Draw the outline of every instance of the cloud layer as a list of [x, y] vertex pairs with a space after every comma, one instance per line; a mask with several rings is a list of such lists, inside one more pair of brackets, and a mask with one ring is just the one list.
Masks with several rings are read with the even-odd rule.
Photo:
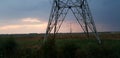
[[40, 20], [36, 18], [25, 18], [21, 19], [23, 21], [21, 22], [28, 23], [40, 23]]
[[[2, 34], [7, 33], [11, 33], [9, 34], [14, 33], [44, 33], [46, 29], [47, 23], [47, 22], [40, 21], [38, 18], [22, 18], [24, 19], [19, 19], [21, 20], [18, 24], [14, 24], [8, 25], [0, 26], [0, 33], [4, 33]], [[41, 22], [42, 22], [42, 23], [41, 24]]]
[[[0, 34], [5, 33], [28, 33], [33, 32], [44, 33], [46, 29], [51, 7], [51, 3], [50, 1], [52, 0], [0, 0]], [[95, 21], [98, 29], [98, 31], [120, 31], [120, 18], [119, 13], [120, 15], [120, 0], [114, 0], [116, 1], [110, 0], [88, 0], [89, 4], [90, 4], [90, 8], [91, 10]], [[65, 32], [69, 30], [69, 26], [67, 29], [66, 27], [70, 25], [66, 23], [66, 24], [63, 25], [67, 25], [60, 28], [62, 29], [61, 31]], [[73, 27], [74, 30], [79, 32], [82, 29], [78, 28]], [[75, 22], [73, 25], [77, 27], [78, 26]]]
[[[12, 24], [1, 26], [0, 27], [0, 33], [3, 34], [9, 34], [14, 33], [12, 34], [19, 33], [45, 33], [46, 31], [47, 26], [48, 22], [44, 21], [41, 20], [40, 22], [40, 18], [24, 18], [22, 19], [18, 19], [20, 20], [19, 23]], [[70, 22], [68, 21], [64, 23], [63, 23], [61, 28], [59, 32], [68, 32], [69, 34], [70, 30]], [[82, 30], [78, 24], [73, 22], [73, 20], [71, 26], [72, 28], [72, 32], [81, 32]]]

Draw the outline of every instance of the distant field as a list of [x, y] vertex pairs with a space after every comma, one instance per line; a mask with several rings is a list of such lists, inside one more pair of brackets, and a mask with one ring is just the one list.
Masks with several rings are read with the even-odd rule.
[[[44, 38], [44, 34], [13, 34], [11, 35], [0, 35], [0, 39], [3, 40], [7, 38], [12, 38], [10, 37], [14, 38], [15, 42], [16, 41], [21, 45], [28, 45], [32, 44], [30, 45], [34, 44], [38, 44], [38, 43], [42, 42], [42, 41]], [[84, 40], [86, 40], [88, 38], [84, 35], [86, 34], [80, 33], [71, 33], [73, 34], [67, 33], [61, 33], [57, 34], [56, 40], [57, 38], [57, 40], [64, 39], [66, 40], [62, 40], [65, 41], [67, 40], [65, 39], [71, 39], [69, 40], [73, 39], [71, 40], [75, 39], [76, 41], [79, 40], [77, 41], [81, 40], [79, 41]], [[99, 33], [99, 35], [102, 41], [103, 39], [103, 41], [106, 40], [120, 40], [120, 32], [113, 32], [115, 33], [111, 32], [103, 32]], [[95, 37], [91, 35], [90, 34], [90, 39], [88, 40], [94, 39], [95, 41]], [[40, 41], [41, 42], [39, 42], [39, 41]]]
[[[29, 40], [27, 39], [31, 40], [35, 40], [44, 39], [44, 34], [4, 34], [2, 35], [1, 33], [0, 38], [7, 38], [12, 37], [18, 40], [23, 40], [21, 39], [25, 40]], [[68, 33], [61, 33], [57, 34], [56, 40], [57, 39], [83, 39], [87, 38], [85, 34], [83, 33], [70, 33], [72, 34]], [[113, 39], [117, 40], [118, 39], [119, 41], [120, 37], [120, 32], [99, 32], [99, 37], [102, 39]], [[90, 38], [94, 38], [95, 37], [91, 34], [90, 33]]]
[[[29, 47], [39, 44], [41, 44], [43, 39], [44, 39], [44, 34], [14, 34], [10, 35], [0, 35], [0, 39], [3, 40], [11, 38], [15, 38], [13, 39], [21, 46]], [[87, 41], [92, 40], [93, 40], [94, 43], [95, 42], [96, 44], [96, 40], [95, 37], [91, 35], [91, 38], [90, 39], [86, 39], [88, 38], [84, 35], [86, 34], [80, 33], [71, 33], [73, 34], [67, 33], [59, 33], [56, 38], [56, 40], [57, 38], [56, 43], [63, 42], [71, 41], [77, 43], [81, 43], [82, 45], [82, 43], [86, 44], [88, 43], [84, 41], [88, 40]], [[114, 41], [118, 40], [119, 42], [120, 38], [120, 32], [113, 33], [112, 31], [112, 33], [108, 32], [103, 32], [99, 33], [99, 35], [101, 39], [103, 42], [107, 40], [108, 41]], [[92, 41], [90, 41], [91, 43]]]
[[[44, 38], [44, 34], [13, 34], [11, 35], [0, 35], [0, 40], [4, 40], [5, 42], [6, 39], [10, 39], [13, 38], [20, 46], [25, 47], [37, 47], [38, 44], [41, 44]], [[71, 33], [73, 34], [67, 33], [59, 33], [58, 35], [57, 33], [56, 42], [58, 45], [64, 44], [60, 42], [67, 42], [71, 41], [73, 43], [79, 43], [76, 45], [80, 44], [78, 45], [82, 45], [85, 44], [83, 45], [87, 44], [86, 45], [90, 43], [88, 42], [93, 43], [91, 42], [96, 43], [97, 43], [97, 42], [94, 36], [90, 35], [91, 36], [88, 40], [87, 37], [86, 38], [85, 34], [81, 33]], [[104, 42], [105, 43], [110, 41], [111, 42], [115, 42], [120, 40], [120, 32], [113, 32], [115, 33], [111, 32], [103, 32], [99, 33], [99, 35], [103, 43]], [[109, 44], [111, 45], [110, 42]]]

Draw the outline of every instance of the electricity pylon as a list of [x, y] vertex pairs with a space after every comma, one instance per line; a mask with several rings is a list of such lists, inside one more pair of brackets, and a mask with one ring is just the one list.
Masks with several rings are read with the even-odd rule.
[[56, 35], [58, 32], [62, 24], [66, 17], [66, 16], [70, 10], [72, 12], [75, 18], [82, 29], [86, 35], [87, 36], [89, 37], [89, 32], [95, 33], [94, 34], [99, 44], [101, 44], [101, 41], [98, 35], [94, 21], [90, 10], [89, 7], [87, 0], [53, 0], [52, 10], [51, 11], [48, 24], [45, 37], [44, 40], [44, 41], [48, 41], [46, 40], [49, 39], [49, 35], [50, 36], [52, 31], [53, 31], [52, 36], [53, 34], [53, 38], [51, 39], [55, 39]]

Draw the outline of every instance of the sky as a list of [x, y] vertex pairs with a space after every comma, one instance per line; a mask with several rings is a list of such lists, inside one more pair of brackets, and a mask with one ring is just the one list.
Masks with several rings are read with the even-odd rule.
[[[0, 0], [0, 34], [10, 34], [27, 33], [45, 33], [49, 17], [49, 15], [51, 10], [52, 2], [51, 0]], [[92, 14], [96, 24], [98, 32], [99, 31], [120, 31], [120, 0], [114, 0], [116, 1], [110, 0], [88, 0]], [[61, 29], [60, 32], [69, 32], [69, 27], [66, 26], [69, 26], [68, 21], [70, 20], [68, 20]], [[76, 28], [79, 26], [74, 22], [72, 22], [73, 27], [72, 25], [74, 31], [77, 32], [81, 31], [81, 32], [83, 31], [79, 28]]]

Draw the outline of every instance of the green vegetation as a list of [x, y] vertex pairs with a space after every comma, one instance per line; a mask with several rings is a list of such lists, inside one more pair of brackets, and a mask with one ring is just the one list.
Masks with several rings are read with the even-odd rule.
[[24, 37], [20, 37], [22, 38], [12, 36], [6, 37], [0, 37], [0, 58], [120, 58], [120, 41], [118, 37], [120, 36], [116, 35], [118, 36], [117, 39], [102, 39], [102, 43], [101, 45], [97, 44], [96, 40], [92, 39], [63, 39], [49, 40], [44, 44], [43, 45], [42, 39], [37, 39], [40, 37], [33, 39], [35, 37], [30, 38]]
[[4, 39], [0, 40], [0, 57], [4, 58], [8, 58], [14, 56], [13, 53], [14, 55], [17, 48], [17, 44], [14, 40], [14, 38], [10, 37], [11, 38], [7, 38], [3, 40]]

